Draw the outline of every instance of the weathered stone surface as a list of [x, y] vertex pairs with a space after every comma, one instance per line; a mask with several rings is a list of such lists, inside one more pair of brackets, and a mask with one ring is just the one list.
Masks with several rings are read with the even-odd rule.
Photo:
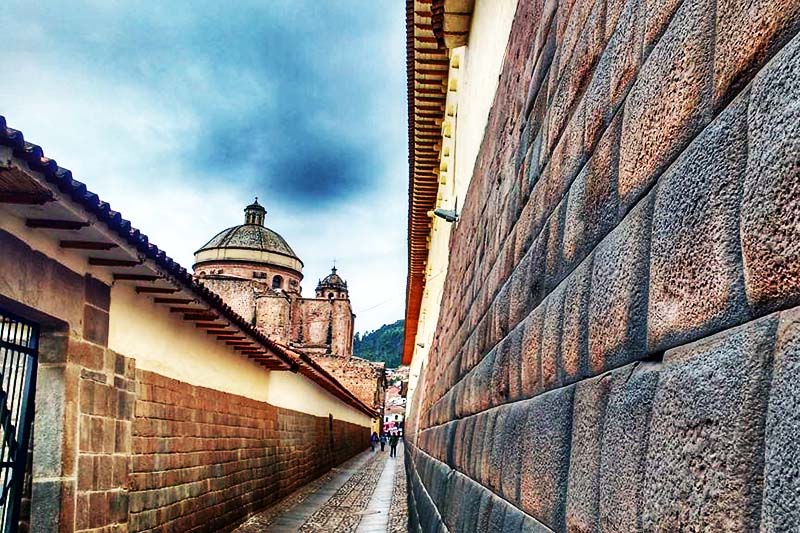
[[[585, 95], [586, 107], [584, 142], [588, 151], [592, 150], [617, 113], [621, 118], [622, 113], [618, 110], [634, 81], [642, 60], [642, 35], [643, 31], [642, 18], [644, 0], [614, 0], [607, 3], [607, 26], [607, 31], [610, 38], [606, 49], [599, 59], [591, 82]], [[617, 146], [617, 140], [612, 145]]]
[[561, 352], [561, 336], [564, 302], [564, 286], [560, 286], [548, 296], [544, 303], [546, 307], [542, 329], [541, 360], [541, 372], [543, 390], [549, 390], [562, 385], [562, 372], [560, 368]]
[[585, 532], [598, 531], [599, 525], [598, 505], [599, 501], [599, 483], [601, 448], [601, 442], [605, 412], [611, 380], [609, 374], [589, 380], [584, 380], [576, 385], [574, 401], [569, 476], [566, 505], [566, 526], [568, 531]]
[[779, 2], [773, 2], [769, 0], [719, 0], [717, 4], [714, 69], [714, 101], [717, 108], [725, 105], [778, 48], [782, 47], [788, 36], [795, 34], [800, 26], [800, 0], [783, 0]]
[[800, 304], [800, 201], [800, 106], [796, 105], [800, 97], [800, 36], [797, 36], [753, 81], [749, 111], [749, 151], [741, 214], [741, 232], [748, 300], [759, 314]]
[[564, 507], [567, 485], [573, 395], [575, 387], [565, 387], [520, 403], [527, 416], [527, 422], [518, 437], [522, 442], [520, 474], [520, 497], [518, 507], [528, 514], [555, 530], [563, 529], [564, 522]]
[[560, 369], [563, 383], [572, 383], [588, 374], [588, 340], [586, 334], [588, 327], [588, 309], [592, 268], [592, 256], [579, 266], [565, 282], [562, 326], [561, 327]]
[[[771, 346], [753, 347], [746, 339], [724, 352], [740, 356], [676, 356], [701, 346], [680, 346], [745, 322], [800, 304], [800, 203], [797, 94], [800, 38], [785, 44], [800, 27], [793, 0], [780, 7], [767, 0], [520, 0], [497, 89], [459, 223], [451, 233], [449, 267], [436, 335], [420, 390], [425, 391], [418, 417], [424, 449], [457, 465], [469, 483], [449, 483], [445, 510], [450, 531], [533, 531], [548, 527], [556, 531], [735, 530], [767, 529], [792, 530], [800, 505], [793, 502], [796, 454], [791, 442], [753, 455], [755, 426], [767, 418], [766, 378]], [[773, 406], [767, 426], [778, 443], [788, 442], [794, 423], [793, 373], [776, 365]], [[438, 531], [437, 510], [421, 487], [422, 530]], [[761, 482], [755, 473], [765, 458], [775, 464]], [[713, 421], [712, 439], [699, 442]], [[575, 404], [561, 401], [576, 389]], [[662, 372], [668, 383], [658, 389]], [[763, 510], [755, 495], [763, 493]]]
[[524, 330], [522, 338], [520, 364], [522, 398], [530, 398], [542, 391], [541, 374], [541, 351], [545, 306], [540, 304], [523, 322]]
[[775, 346], [774, 361], [765, 436], [764, 494], [761, 509], [761, 531], [792, 531], [800, 528], [800, 444], [797, 438], [797, 429], [800, 424], [800, 393], [797, 386], [800, 381], [800, 311], [797, 308], [781, 313]]
[[771, 390], [766, 424], [764, 486], [761, 520], [762, 531], [791, 531], [800, 529], [800, 441], [796, 431], [800, 424], [800, 342], [800, 309], [795, 309], [781, 313], [775, 348]]
[[713, 3], [709, 0], [687, 0], [682, 3], [670, 25], [642, 68], [625, 104], [620, 150], [619, 193], [621, 207], [625, 212], [642, 196], [671, 161], [697, 132], [710, 120], [711, 70], [711, 43], [713, 36]]
[[51, 320], [56, 319], [61, 320], [68, 324], [71, 332], [80, 334], [82, 330], [84, 296], [84, 278], [41, 253], [33, 251], [27, 244], [4, 230], [0, 231], [0, 295], [15, 302], [49, 315]]
[[86, 302], [108, 312], [110, 306], [110, 287], [104, 283], [89, 275], [85, 275], [85, 296]]
[[652, 200], [652, 194], [642, 201], [598, 246], [594, 257], [589, 305], [589, 328], [588, 332], [589, 368], [595, 374], [603, 370], [618, 367], [641, 357], [645, 350], [647, 295], [647, 270]]
[[518, 436], [524, 431], [524, 427], [527, 422], [527, 415], [522, 404], [518, 402], [508, 407], [501, 443], [502, 457], [500, 468], [500, 480], [501, 484], [499, 493], [504, 499], [514, 502], [519, 501], [519, 483], [523, 444]]
[[658, 382], [658, 365], [647, 363], [635, 363], [613, 372], [611, 386], [608, 397], [603, 429], [599, 481], [599, 530], [608, 532], [641, 530], [640, 514], [643, 503], [644, 463], [648, 442], [648, 429], [652, 404]]
[[748, 315], [739, 234], [739, 211], [743, 178], [747, 159], [747, 98], [741, 98], [730, 107], [699, 136], [660, 180], [656, 189], [650, 258], [650, 276], [648, 322], [648, 350], [654, 352], [705, 336], [744, 321]]
[[642, 523], [645, 530], [679, 530], [683, 529], [752, 531], [758, 529], [762, 489], [764, 414], [766, 408], [777, 319], [768, 317], [695, 343], [668, 351], [664, 358], [664, 367], [654, 401], [650, 427]]

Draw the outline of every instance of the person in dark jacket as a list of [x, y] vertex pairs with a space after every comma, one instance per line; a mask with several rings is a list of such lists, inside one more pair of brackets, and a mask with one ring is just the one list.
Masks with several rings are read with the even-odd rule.
[[371, 449], [374, 453], [376, 444], [379, 441], [378, 436], [376, 432], [373, 432], [370, 438], [370, 443]]
[[390, 436], [389, 442], [390, 446], [390, 457], [396, 457], [396, 451], [399, 440], [399, 436], [395, 433]]
[[385, 446], [387, 442], [387, 438], [385, 433], [382, 433], [380, 437], [380, 446], [381, 452], [385, 451]]

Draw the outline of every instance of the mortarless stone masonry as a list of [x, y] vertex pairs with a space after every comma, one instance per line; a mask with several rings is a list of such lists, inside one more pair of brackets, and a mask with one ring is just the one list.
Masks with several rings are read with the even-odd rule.
[[800, 528], [797, 466], [800, 454], [790, 431], [800, 409], [798, 375], [800, 277], [800, 1], [520, 0], [506, 51], [504, 67], [463, 211], [452, 235], [450, 261], [436, 336], [406, 423], [411, 528], [417, 530], [524, 531], [749, 530], [786, 531]]

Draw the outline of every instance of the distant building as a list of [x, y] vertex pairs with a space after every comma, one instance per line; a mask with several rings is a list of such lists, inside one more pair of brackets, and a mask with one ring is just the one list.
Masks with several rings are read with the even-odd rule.
[[353, 344], [355, 315], [352, 310], [347, 282], [339, 275], [335, 266], [327, 276], [318, 280], [314, 297], [302, 297], [303, 263], [283, 237], [265, 225], [266, 210], [257, 200], [245, 208], [244, 224], [225, 229], [213, 237], [195, 253], [194, 275], [221, 297], [239, 314], [249, 320], [251, 324], [277, 342], [290, 348], [310, 355], [360, 399], [378, 410], [382, 409], [385, 389], [384, 365], [353, 357]]

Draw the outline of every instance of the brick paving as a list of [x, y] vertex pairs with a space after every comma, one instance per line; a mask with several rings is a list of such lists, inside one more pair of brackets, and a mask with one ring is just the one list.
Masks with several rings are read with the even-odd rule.
[[276, 504], [252, 517], [238, 528], [236, 533], [254, 533], [266, 531], [285, 532], [334, 532], [341, 533], [361, 531], [375, 532], [380, 531], [403, 532], [407, 530], [407, 509], [402, 444], [396, 458], [389, 458], [389, 452], [364, 452], [337, 468], [305, 486]]

